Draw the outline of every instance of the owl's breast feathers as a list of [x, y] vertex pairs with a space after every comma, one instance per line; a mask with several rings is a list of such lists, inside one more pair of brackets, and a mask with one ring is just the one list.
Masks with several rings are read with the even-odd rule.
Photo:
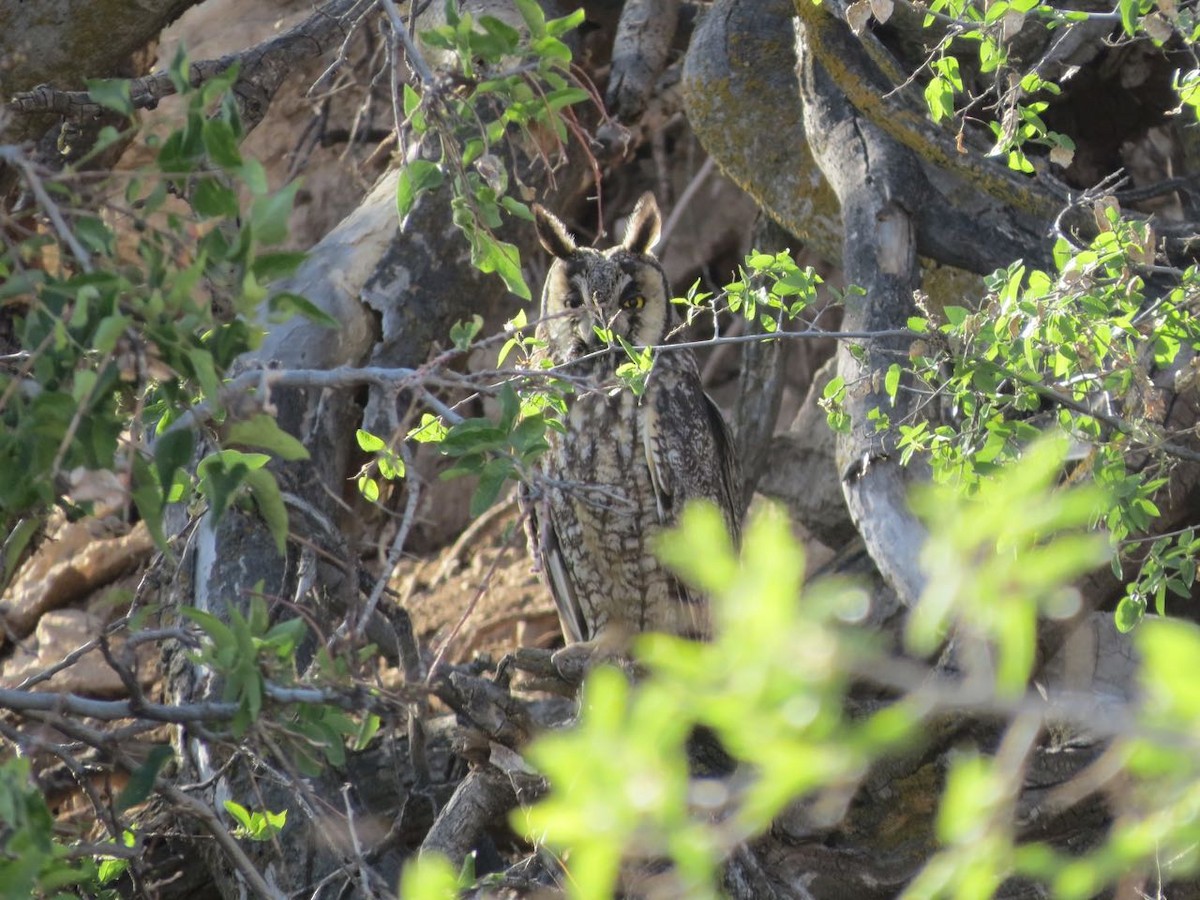
[[710, 631], [707, 600], [687, 589], [655, 559], [653, 544], [658, 533], [674, 524], [688, 500], [708, 500], [722, 510], [730, 532], [737, 538], [741, 519], [741, 479], [731, 439], [718, 409], [704, 393], [695, 360], [688, 350], [659, 349], [641, 398], [626, 390], [613, 391], [615, 369], [626, 357], [614, 344], [657, 347], [669, 340], [674, 318], [666, 275], [652, 252], [661, 232], [661, 215], [652, 194], [645, 194], [633, 208], [621, 245], [602, 251], [578, 246], [562, 221], [539, 205], [532, 208], [540, 242], [554, 259], [544, 285], [538, 335], [543, 345], [538, 357], [548, 359], [578, 387], [569, 401], [564, 431], [551, 433], [536, 485], [521, 490], [532, 543], [555, 599], [566, 638], [574, 642], [598, 640], [601, 636], [656, 631], [694, 638], [706, 638]]
[[626, 632], [660, 631], [698, 639], [709, 636], [708, 605], [659, 564], [653, 552], [653, 537], [675, 523], [684, 504], [691, 499], [706, 499], [724, 510], [729, 528], [737, 539], [740, 481], [729, 435], [719, 411], [701, 388], [694, 360], [687, 352], [670, 352], [657, 359], [641, 399], [626, 390], [612, 396], [598, 391], [577, 396], [571, 402], [564, 434], [554, 434], [541, 466], [545, 479], [542, 503], [528, 502], [533, 544], [554, 595], [569, 640], [592, 640], [604, 629], [618, 628]]

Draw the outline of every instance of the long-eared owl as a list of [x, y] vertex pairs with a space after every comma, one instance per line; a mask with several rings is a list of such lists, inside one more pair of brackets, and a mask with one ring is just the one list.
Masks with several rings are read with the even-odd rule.
[[[537, 336], [545, 345], [540, 351], [573, 386], [563, 433], [551, 432], [536, 485], [522, 491], [533, 550], [555, 600], [567, 643], [620, 644], [635, 632], [656, 631], [697, 639], [710, 636], [707, 600], [684, 586], [656, 560], [651, 546], [654, 534], [674, 524], [688, 499], [706, 499], [719, 507], [736, 542], [741, 520], [741, 479], [733, 442], [719, 410], [703, 390], [695, 357], [686, 349], [657, 349], [642, 394], [617, 387], [616, 368], [628, 358], [617, 337], [636, 347], [667, 345], [676, 323], [666, 275], [651, 250], [660, 236], [661, 218], [654, 196], [647, 192], [636, 204], [621, 244], [604, 252], [578, 246], [561, 221], [541, 207], [534, 208], [538, 237], [553, 259], [543, 290]], [[607, 331], [612, 343], [597, 333]]]

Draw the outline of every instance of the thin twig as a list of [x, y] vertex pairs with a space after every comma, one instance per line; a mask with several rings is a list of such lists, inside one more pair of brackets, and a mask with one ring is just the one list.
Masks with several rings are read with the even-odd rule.
[[[407, 494], [405, 508], [401, 522], [387, 554], [384, 566], [361, 613], [353, 633], [356, 638], [361, 638], [380, 600], [392, 574], [399, 562], [416, 516], [416, 511], [420, 496], [420, 480], [414, 475], [406, 479]], [[413, 461], [406, 442], [400, 440], [398, 448], [407, 471], [413, 472]]]
[[[431, 685], [450, 647], [486, 592], [495, 573], [512, 545], [511, 536], [503, 545], [489, 567], [470, 602], [454, 627], [438, 648], [425, 680], [426, 685]], [[514, 529], [514, 534], [521, 528], [528, 513], [526, 511], [518, 521], [518, 529]]]
[[160, 780], [155, 788], [160, 794], [196, 820], [213, 838], [252, 891], [263, 900], [285, 900], [283, 893], [270, 886], [221, 822], [216, 813], [209, 805], [186, 794], [173, 785]]
[[407, 61], [424, 85], [432, 85], [435, 77], [412, 38], [411, 34], [405, 25], [393, 0], [378, 0], [387, 15], [395, 36], [404, 45]]
[[77, 239], [65, 221], [58, 207], [46, 192], [32, 165], [18, 147], [10, 146], [0, 146], [0, 158], [21, 171], [39, 207], [50, 220], [59, 236], [67, 245], [85, 273], [93, 273], [93, 268], [90, 256]]

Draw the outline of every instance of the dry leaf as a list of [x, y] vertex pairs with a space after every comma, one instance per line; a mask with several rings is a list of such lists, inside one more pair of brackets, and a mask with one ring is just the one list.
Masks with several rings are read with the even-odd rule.
[[864, 32], [872, 14], [872, 5], [870, 0], [857, 0], [846, 8], [846, 22], [856, 35], [860, 35]]
[[869, 0], [870, 10], [877, 21], [881, 24], [886, 23], [890, 18], [894, 9], [894, 0]]
[[1074, 150], [1061, 145], [1057, 145], [1051, 148], [1049, 155], [1049, 159], [1052, 164], [1059, 166], [1063, 168], [1067, 168], [1072, 164], [1074, 155]]
[[1108, 195], [1097, 199], [1093, 205], [1095, 221], [1099, 230], [1104, 233], [1114, 230], [1108, 215], [1109, 209], [1119, 217], [1120, 211], [1120, 205], [1115, 197]]
[[1002, 30], [1002, 41], [1007, 42], [1013, 39], [1022, 29], [1025, 19], [1026, 14], [1014, 9], [1010, 9], [1003, 15], [1001, 20]]
[[1166, 43], [1172, 36], [1174, 31], [1168, 20], [1161, 13], [1155, 12], [1142, 18], [1140, 25], [1154, 42], [1161, 44]]

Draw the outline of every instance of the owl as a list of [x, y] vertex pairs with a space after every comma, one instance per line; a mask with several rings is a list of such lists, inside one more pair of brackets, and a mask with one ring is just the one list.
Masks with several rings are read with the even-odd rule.
[[617, 338], [637, 347], [669, 344], [677, 320], [664, 270], [651, 252], [661, 233], [661, 216], [653, 194], [647, 193], [637, 202], [620, 245], [604, 251], [578, 246], [561, 221], [539, 205], [533, 208], [540, 243], [554, 257], [545, 282], [536, 334], [543, 346], [539, 351], [574, 388], [568, 399], [563, 432], [549, 432], [549, 448], [539, 460], [539, 477], [521, 491], [531, 546], [556, 603], [567, 644], [584, 645], [618, 655], [628, 637], [646, 630], [705, 640], [711, 634], [707, 599], [685, 586], [659, 563], [652, 550], [655, 535], [674, 524], [687, 500], [704, 499], [719, 507], [736, 542], [741, 524], [741, 476], [731, 436], [718, 408], [703, 390], [696, 361], [690, 350], [657, 349], [641, 395], [619, 386], [615, 370], [629, 358]]

